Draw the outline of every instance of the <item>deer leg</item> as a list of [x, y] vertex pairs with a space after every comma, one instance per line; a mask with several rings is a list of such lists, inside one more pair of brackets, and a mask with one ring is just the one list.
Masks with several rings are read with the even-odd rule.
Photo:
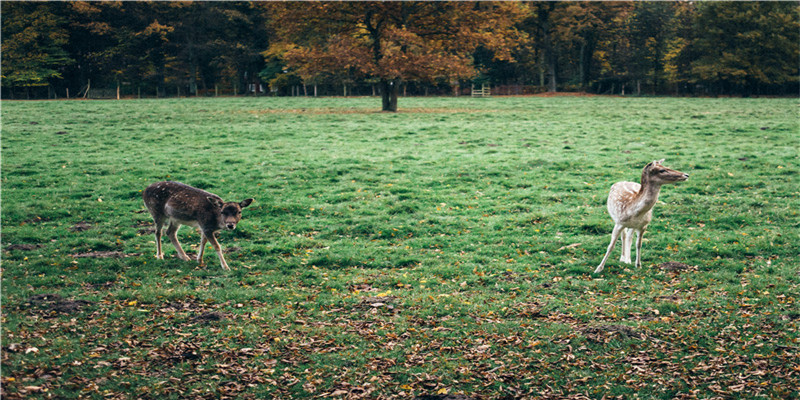
[[177, 250], [178, 256], [181, 260], [189, 261], [189, 258], [184, 251], [181, 246], [177, 238], [176, 233], [181, 225], [176, 222], [171, 222], [167, 229], [167, 235], [175, 248]]
[[157, 259], [163, 259], [164, 257], [162, 249], [161, 237], [162, 235], [163, 221], [154, 220], [155, 224], [155, 235], [156, 239], [157, 249], [155, 257]]
[[606, 262], [614, 247], [615, 243], [619, 237], [623, 229], [622, 225], [617, 224], [613, 229], [612, 233], [611, 240], [606, 253], [603, 259], [600, 264], [593, 273], [598, 273], [602, 271]]
[[622, 252], [620, 260], [621, 262], [629, 264], [631, 263], [631, 251], [633, 228], [625, 228], [621, 236], [621, 240]]
[[641, 252], [643, 235], [644, 235], [646, 228], [646, 227], [639, 230], [637, 230], [636, 251], [636, 262], [635, 267], [640, 268], [641, 266], [641, 260], [640, 256]]
[[198, 260], [200, 266], [204, 266], [203, 259], [204, 250], [208, 241], [204, 233], [201, 231], [200, 233], [201, 237], [201, 241], [199, 251], [198, 249], [197, 262]]
[[216, 239], [213, 233], [206, 236], [208, 241], [212, 246], [216, 252], [219, 258], [221, 265], [224, 270], [230, 270], [224, 258], [222, 250], [220, 245]]

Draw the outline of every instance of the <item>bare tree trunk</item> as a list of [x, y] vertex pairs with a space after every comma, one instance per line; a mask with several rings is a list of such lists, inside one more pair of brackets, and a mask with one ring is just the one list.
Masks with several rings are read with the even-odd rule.
[[382, 111], [397, 112], [397, 97], [398, 93], [397, 80], [381, 79], [380, 84], [381, 89], [382, 105]]
[[119, 81], [117, 81], [116, 92], [116, 99], [119, 100], [120, 100], [120, 85]]

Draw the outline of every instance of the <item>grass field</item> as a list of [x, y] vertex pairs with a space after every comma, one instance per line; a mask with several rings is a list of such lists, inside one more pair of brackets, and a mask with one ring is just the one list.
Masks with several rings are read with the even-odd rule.
[[[399, 113], [378, 113], [379, 99], [244, 98], [159, 100], [2, 102], [2, 396], [6, 398], [441, 398], [463, 395], [475, 399], [524, 398], [787, 398], [800, 396], [800, 264], [797, 99], [697, 99], [582, 97], [519, 97], [511, 98], [401, 98]], [[166, 240], [166, 260], [156, 260], [151, 220], [141, 201], [141, 190], [158, 180], [176, 180], [214, 192], [228, 201], [254, 197], [236, 231], [219, 234], [232, 272], [223, 271], [209, 246], [205, 267], [179, 260]], [[638, 180], [644, 164], [661, 157], [666, 165], [692, 175], [688, 181], [664, 187], [643, 245], [643, 268], [620, 264], [618, 247], [601, 274], [592, 274], [607, 246], [613, 224], [604, 207], [609, 186], [619, 180]], [[185, 226], [178, 234], [187, 252], [197, 252], [198, 234]]]

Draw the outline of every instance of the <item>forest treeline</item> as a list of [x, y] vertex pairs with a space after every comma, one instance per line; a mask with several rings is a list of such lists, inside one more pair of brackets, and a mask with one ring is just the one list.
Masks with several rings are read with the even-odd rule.
[[519, 94], [546, 91], [582, 91], [605, 94], [732, 95], [796, 95], [800, 89], [800, 6], [793, 2], [274, 2], [30, 2], [2, 1], [2, 98], [147, 97], [265, 94], [278, 95], [383, 95], [385, 109], [396, 108], [397, 94], [457, 94], [473, 85], [491, 84], [497, 94]]

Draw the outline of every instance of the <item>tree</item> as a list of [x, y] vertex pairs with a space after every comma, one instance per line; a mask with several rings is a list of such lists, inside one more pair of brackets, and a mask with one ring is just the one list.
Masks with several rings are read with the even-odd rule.
[[94, 78], [95, 84], [104, 84], [117, 83], [122, 80], [148, 84], [154, 86], [158, 96], [165, 95], [164, 85], [167, 75], [167, 63], [175, 57], [168, 52], [169, 36], [174, 29], [170, 22], [168, 3], [120, 2], [70, 2], [71, 30], [75, 39], [70, 42], [70, 50], [76, 55], [78, 68], [77, 79], [82, 83]]
[[796, 88], [799, 73], [797, 60], [800, 56], [800, 23], [797, 17], [800, 7], [792, 3], [749, 2], [699, 4], [695, 21], [703, 29], [697, 29], [698, 36], [691, 49], [698, 56], [691, 64], [695, 83], [711, 85], [716, 93], [735, 91], [745, 95], [758, 94], [763, 88], [790, 83]]
[[280, 3], [274, 5], [274, 20], [284, 58], [289, 66], [305, 77], [314, 77], [322, 73], [339, 74], [349, 70], [366, 78], [377, 78], [381, 91], [383, 111], [397, 111], [398, 86], [404, 81], [433, 81], [440, 78], [463, 79], [476, 75], [472, 54], [479, 45], [491, 50], [498, 59], [510, 59], [514, 32], [513, 25], [521, 16], [519, 4], [513, 3], [407, 2], [313, 2], [309, 3]]
[[581, 90], [587, 90], [596, 77], [596, 52], [600, 43], [611, 39], [615, 31], [616, 17], [620, 15], [625, 15], [631, 6], [629, 3], [606, 2], [566, 2], [554, 9], [552, 15], [554, 28], [553, 33], [554, 41], [558, 43], [560, 48], [573, 50], [564, 54], [565, 58], [577, 64], [576, 68], [577, 72], [573, 80], [578, 83]]
[[4, 85], [15, 87], [25, 87], [28, 95], [30, 87], [47, 86], [54, 80], [62, 78], [63, 68], [72, 61], [63, 47], [68, 43], [68, 33], [64, 26], [64, 19], [54, 12], [49, 4], [25, 2], [2, 2], [2, 22], [2, 76]]
[[649, 77], [653, 93], [659, 92], [661, 88], [665, 54], [667, 53], [667, 45], [673, 33], [671, 28], [675, 13], [674, 10], [676, 3], [664, 2], [640, 2], [635, 5], [629, 24], [632, 49], [632, 57], [633, 74], [637, 82], [637, 95], [640, 91], [639, 83]]
[[524, 20], [520, 24], [522, 30], [528, 33], [533, 39], [532, 43], [534, 47], [535, 54], [533, 58], [533, 62], [538, 68], [541, 74], [540, 84], [545, 85], [544, 72], [546, 71], [547, 78], [546, 83], [549, 92], [557, 92], [558, 68], [558, 55], [556, 47], [554, 43], [554, 27], [552, 15], [557, 7], [561, 7], [564, 5], [554, 2], [544, 2], [540, 1], [531, 3], [527, 9], [527, 13]]

